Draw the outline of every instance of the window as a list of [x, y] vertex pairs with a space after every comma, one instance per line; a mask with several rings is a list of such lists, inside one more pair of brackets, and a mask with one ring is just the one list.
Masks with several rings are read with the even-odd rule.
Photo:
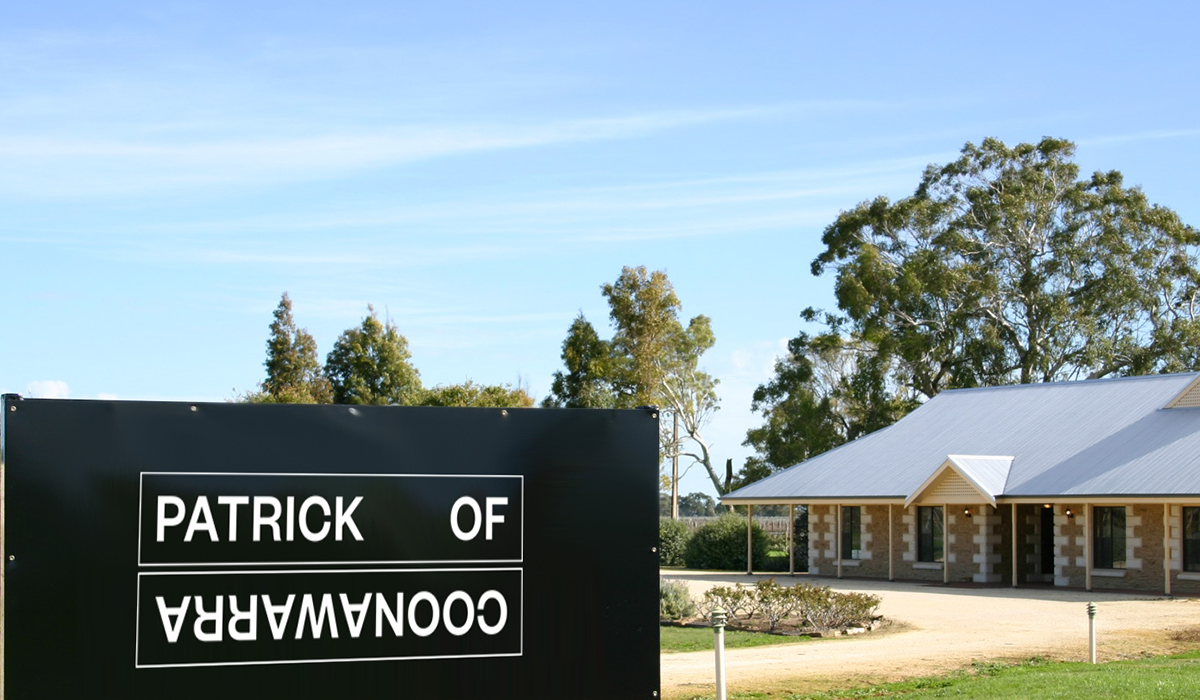
[[1200, 507], [1183, 507], [1183, 570], [1190, 572], [1200, 572]]
[[918, 562], [944, 562], [943, 510], [942, 506], [918, 506]]
[[841, 530], [841, 559], [859, 559], [861, 547], [861, 506], [841, 506], [842, 523]]
[[1093, 566], [1100, 569], [1124, 569], [1126, 564], [1126, 546], [1125, 507], [1094, 507], [1093, 512], [1094, 527], [1093, 534], [1093, 543], [1094, 547]]

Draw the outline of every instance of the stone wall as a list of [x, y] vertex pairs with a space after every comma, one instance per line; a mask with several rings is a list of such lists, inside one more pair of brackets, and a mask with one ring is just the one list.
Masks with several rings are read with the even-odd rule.
[[1074, 506], [1070, 508], [1075, 514], [1074, 518], [1065, 514], [1067, 507], [1060, 505], [1054, 505], [1054, 536], [1055, 558], [1054, 586], [1084, 587], [1086, 576], [1084, 553], [1086, 546], [1086, 515], [1082, 506]]
[[979, 528], [975, 521], [977, 516], [965, 517], [962, 506], [947, 506], [946, 539], [945, 547], [946, 559], [949, 565], [949, 582], [973, 582], [978, 571], [978, 564], [975, 558], [976, 550], [975, 538]]
[[836, 506], [828, 505], [808, 505], [808, 525], [809, 531], [808, 550], [809, 574], [831, 575], [836, 573]]
[[986, 506], [970, 507], [973, 515], [965, 524], [970, 527], [973, 523], [975, 530], [971, 538], [970, 560], [975, 565], [971, 580], [978, 583], [1001, 583], [1003, 575], [1004, 550], [1001, 545], [1012, 539], [1005, 534], [1003, 525], [1006, 520], [996, 508]]
[[843, 574], [885, 579], [888, 577], [888, 551], [889, 547], [888, 506], [862, 506], [862, 533], [862, 549], [857, 570], [849, 572], [843, 566]]
[[[1112, 587], [1132, 588], [1140, 590], [1155, 590], [1162, 591], [1165, 587], [1165, 577], [1162, 552], [1163, 544], [1163, 509], [1161, 505], [1140, 504], [1126, 507], [1126, 556], [1127, 562], [1124, 581]], [[1093, 576], [1093, 587], [1099, 587], [1100, 583]]]

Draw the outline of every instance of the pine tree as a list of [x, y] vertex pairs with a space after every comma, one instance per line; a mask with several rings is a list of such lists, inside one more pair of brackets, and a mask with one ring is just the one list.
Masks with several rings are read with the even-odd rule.
[[292, 301], [284, 291], [270, 327], [270, 336], [267, 343], [267, 357], [264, 363], [267, 373], [266, 379], [262, 382], [260, 393], [250, 397], [252, 401], [275, 403], [330, 403], [332, 399], [330, 384], [322, 374], [315, 340], [305, 329], [296, 327], [292, 311]]

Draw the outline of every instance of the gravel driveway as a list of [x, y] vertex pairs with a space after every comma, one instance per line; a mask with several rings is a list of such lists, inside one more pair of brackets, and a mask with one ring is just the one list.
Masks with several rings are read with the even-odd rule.
[[[1148, 654], [1174, 652], [1196, 646], [1173, 639], [1178, 631], [1200, 628], [1200, 600], [1127, 593], [1086, 592], [1043, 588], [965, 588], [917, 583], [894, 583], [797, 575], [794, 581], [829, 586], [835, 590], [868, 592], [883, 597], [879, 611], [892, 625], [870, 634], [789, 645], [726, 650], [726, 683], [731, 693], [747, 683], [767, 683], [800, 691], [818, 690], [854, 682], [882, 682], [965, 667], [976, 661], [1003, 659], [1018, 660], [1038, 656], [1067, 660], [1086, 660], [1088, 645], [1087, 601], [1097, 603], [1098, 661]], [[661, 655], [663, 695], [669, 698], [712, 693], [714, 670], [713, 652]], [[751, 576], [722, 573], [664, 570], [663, 578], [684, 581], [697, 599], [713, 585], [750, 584], [769, 575]], [[781, 583], [793, 582], [785, 573], [773, 576]]]

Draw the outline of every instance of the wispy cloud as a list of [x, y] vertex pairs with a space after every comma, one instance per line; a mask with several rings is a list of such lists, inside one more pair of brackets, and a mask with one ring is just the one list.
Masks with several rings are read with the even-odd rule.
[[1187, 129], [1169, 129], [1142, 131], [1124, 134], [1112, 134], [1080, 139], [1076, 140], [1077, 145], [1086, 146], [1095, 146], [1133, 142], [1193, 138], [1200, 136], [1200, 129], [1191, 128]]
[[[355, 201], [352, 207], [324, 201], [309, 209], [302, 201], [285, 213], [229, 218], [182, 220], [141, 225], [124, 225], [119, 233], [134, 240], [140, 236], [194, 238], [195, 249], [185, 252], [192, 260], [217, 262], [335, 262], [344, 255], [347, 262], [369, 264], [376, 257], [370, 253], [301, 254], [242, 243], [239, 234], [290, 233], [313, 237], [330, 230], [355, 239], [359, 244], [413, 242], [404, 238], [405, 231], [419, 231], [426, 241], [421, 254], [441, 261], [470, 252], [447, 244], [446, 239], [461, 239], [488, 234], [508, 234], [503, 245], [494, 244], [482, 253], [502, 255], [522, 240], [553, 236], [558, 240], [603, 240], [604, 232], [641, 230], [651, 237], [670, 236], [676, 230], [729, 231], [810, 223], [881, 192], [908, 191], [925, 165], [945, 153], [898, 159], [888, 159], [837, 166], [748, 173], [717, 177], [658, 177], [632, 183], [524, 192], [504, 198], [474, 194], [443, 202], [415, 201], [382, 205]], [[232, 248], [213, 249], [212, 240], [223, 236], [239, 243]], [[438, 244], [428, 245], [432, 235], [440, 236]], [[68, 231], [59, 231], [60, 237], [69, 238]]]
[[[487, 260], [507, 260], [598, 249], [615, 244], [751, 235], [823, 227], [842, 210], [881, 192], [906, 192], [933, 154], [826, 166], [714, 176], [643, 176], [640, 182], [621, 181], [593, 186], [516, 192], [510, 196], [474, 190], [434, 203], [414, 197], [398, 202], [324, 200], [289, 204], [286, 213], [215, 219], [183, 217], [167, 222], [123, 223], [119, 230], [88, 220], [84, 229], [47, 234], [41, 244], [78, 250], [88, 257], [106, 260], [288, 270], [291, 275], [305, 270], [326, 275], [345, 270], [357, 275]], [[36, 245], [37, 237], [23, 239]]]
[[268, 136], [238, 139], [216, 137], [160, 142], [147, 139], [37, 136], [0, 138], [0, 157], [8, 165], [0, 176], [0, 190], [27, 196], [82, 197], [137, 194], [190, 186], [223, 186], [266, 185], [331, 178], [372, 169], [400, 166], [419, 161], [482, 152], [639, 137], [659, 132], [715, 122], [747, 119], [771, 113], [771, 106], [685, 110], [529, 124], [465, 124], [454, 126], [418, 126], [380, 131], [351, 130], [345, 133], [279, 138]]

